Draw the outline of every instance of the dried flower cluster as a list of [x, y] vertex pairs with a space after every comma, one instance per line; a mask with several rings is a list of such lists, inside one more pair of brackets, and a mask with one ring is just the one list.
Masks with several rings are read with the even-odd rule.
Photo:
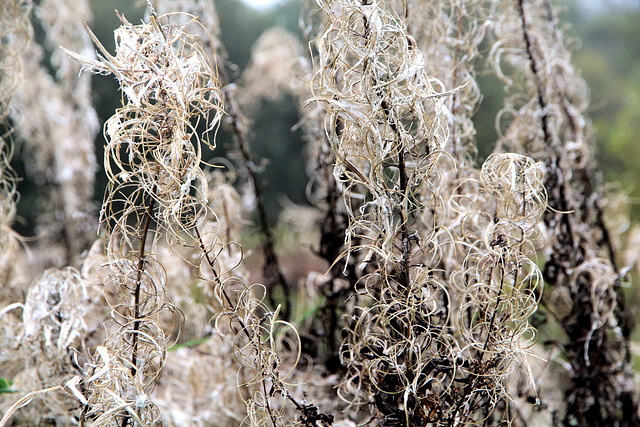
[[[136, 26], [119, 14], [122, 25], [115, 32], [115, 53], [109, 53], [85, 23], [86, 35], [78, 23], [89, 14], [86, 1], [42, 2], [34, 15], [28, 2], [6, 1], [0, 7], [1, 184], [0, 213], [0, 393], [9, 378], [19, 395], [0, 395], [4, 425], [188, 426], [328, 426], [597, 425], [631, 426], [639, 422], [629, 357], [631, 319], [620, 288], [626, 271], [616, 260], [617, 239], [609, 221], [604, 221], [608, 200], [597, 177], [586, 110], [586, 86], [570, 64], [570, 54], [555, 12], [546, 0], [486, 1], [474, 0], [319, 0], [307, 2], [302, 21], [309, 46], [306, 54], [296, 37], [282, 29], [270, 29], [257, 41], [249, 67], [234, 84], [212, 0], [148, 0], [145, 20]], [[309, 198], [314, 208], [290, 207], [289, 220], [304, 210], [317, 231], [304, 230], [318, 239], [314, 251], [326, 270], [303, 272], [300, 284], [290, 279], [265, 212], [259, 164], [251, 152], [251, 115], [284, 93], [296, 100], [308, 148]], [[61, 221], [40, 218], [40, 226], [49, 236], [36, 245], [33, 272], [22, 278], [18, 269], [27, 258], [12, 227], [18, 199], [11, 161], [11, 125], [31, 149], [30, 166], [43, 188], [55, 188], [47, 205]], [[91, 218], [94, 157], [91, 142], [96, 120], [89, 101], [89, 72], [77, 77], [72, 59], [94, 74], [114, 75], [122, 91], [122, 105], [105, 124], [104, 165], [109, 183], [100, 210], [99, 239], [93, 243], [77, 218]], [[475, 77], [486, 45], [488, 65], [508, 90], [505, 105], [496, 120], [501, 135], [494, 152], [480, 165], [476, 160], [474, 117], [482, 97]], [[257, 211], [262, 283], [253, 281], [242, 245], [246, 205]], [[235, 138], [231, 158], [209, 158], [220, 124]], [[30, 36], [32, 19], [45, 30], [45, 44], [21, 49]], [[37, 102], [33, 91], [48, 93], [47, 102]], [[44, 117], [41, 122], [27, 120], [29, 113]], [[97, 48], [97, 57], [86, 48], [91, 41]], [[31, 73], [18, 75], [23, 62]], [[246, 187], [242, 197], [233, 184]]]
[[[326, 29], [315, 40], [318, 50], [315, 96], [328, 107], [327, 134], [337, 159], [334, 175], [340, 184], [350, 216], [345, 257], [360, 253], [362, 276], [355, 287], [360, 301], [348, 323], [350, 334], [341, 347], [341, 358], [348, 368], [342, 395], [354, 403], [374, 404], [383, 423], [421, 424], [425, 422], [456, 423], [481, 423], [507, 395], [506, 384], [517, 363], [526, 363], [526, 351], [533, 343], [533, 333], [527, 319], [535, 311], [540, 293], [540, 272], [530, 258], [538, 248], [539, 224], [547, 202], [538, 164], [521, 155], [497, 154], [487, 159], [479, 174], [456, 165], [456, 153], [447, 157], [445, 143], [451, 138], [445, 117], [447, 95], [440, 80], [427, 75], [421, 51], [399, 17], [376, 2], [320, 3], [327, 17]], [[458, 144], [472, 132], [455, 128]], [[457, 188], [447, 180], [455, 171]], [[348, 244], [355, 237], [359, 245]]]

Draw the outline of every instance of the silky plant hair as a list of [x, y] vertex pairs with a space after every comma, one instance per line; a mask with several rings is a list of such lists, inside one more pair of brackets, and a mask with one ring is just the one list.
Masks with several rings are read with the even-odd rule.
[[558, 339], [559, 347], [551, 347], [548, 358], [564, 358], [562, 374], [569, 379], [564, 390], [564, 407], [558, 408], [564, 423], [583, 425], [609, 424], [616, 425], [633, 425], [639, 422], [633, 377], [631, 373], [629, 341], [632, 328], [632, 317], [621, 290], [628, 268], [621, 265], [617, 255], [617, 237], [614, 230], [617, 214], [609, 204], [615, 200], [606, 194], [594, 159], [593, 132], [586, 111], [588, 104], [588, 90], [584, 80], [571, 64], [571, 46], [557, 17], [557, 11], [548, 0], [517, 0], [514, 13], [501, 15], [497, 23], [498, 40], [491, 49], [490, 59], [497, 76], [501, 77], [510, 92], [498, 121], [503, 135], [502, 144], [507, 149], [528, 153], [543, 162], [545, 173], [544, 183], [549, 195], [549, 205], [553, 208], [543, 217], [550, 237], [545, 253], [543, 276], [550, 289], [546, 312], [551, 320], [560, 326], [566, 337]]
[[[220, 25], [218, 16], [216, 12], [215, 3], [211, 0], [159, 0], [154, 2], [155, 11], [159, 14], [165, 14], [177, 11], [182, 13], [177, 15], [173, 19], [182, 24], [189, 22], [189, 16], [197, 17], [198, 25], [189, 27], [193, 34], [200, 36], [203, 50], [212, 61], [218, 62], [218, 54], [223, 51], [223, 46], [220, 40]], [[151, 10], [147, 9], [146, 13], [149, 14]]]
[[[370, 404], [382, 423], [420, 424], [425, 422], [475, 424], [491, 417], [493, 409], [508, 399], [506, 385], [517, 364], [527, 362], [526, 351], [533, 343], [534, 333], [527, 319], [536, 309], [541, 286], [540, 271], [530, 258], [538, 247], [538, 225], [547, 202], [538, 164], [522, 155], [497, 155], [490, 157], [479, 172], [465, 177], [465, 187], [474, 188], [480, 197], [464, 200], [463, 190], [450, 203], [439, 190], [449, 172], [441, 168], [456, 169], [456, 161], [467, 157], [447, 154], [445, 145], [452, 138], [446, 116], [455, 112], [446, 99], [464, 88], [447, 89], [442, 82], [426, 73], [422, 53], [401, 18], [382, 2], [317, 2], [325, 17], [325, 26], [314, 41], [318, 54], [313, 85], [315, 97], [327, 108], [327, 133], [337, 160], [333, 175], [339, 181], [350, 218], [345, 256], [361, 253], [360, 269], [365, 273], [354, 287], [360, 302], [347, 321], [348, 332], [339, 354], [348, 371], [339, 394], [354, 404]], [[458, 256], [455, 265], [444, 259], [446, 248]], [[466, 207], [458, 218], [448, 216], [460, 205]], [[437, 232], [443, 231], [451, 237], [440, 242]], [[349, 241], [356, 236], [360, 243], [356, 247]], [[458, 111], [468, 120], [470, 112]], [[460, 221], [456, 229], [451, 220]]]
[[[476, 160], [475, 129], [472, 118], [478, 108], [482, 97], [476, 78], [477, 63], [480, 56], [480, 45], [493, 25], [490, 17], [497, 13], [492, 3], [480, 0], [467, 0], [465, 1], [399, 1], [391, 3], [398, 14], [404, 17], [408, 33], [413, 37], [425, 60], [424, 66], [427, 73], [437, 78], [447, 88], [456, 89], [450, 96], [444, 99], [445, 119], [447, 120], [450, 134], [446, 149], [456, 160], [458, 168], [452, 168], [452, 172], [458, 172], [458, 177], [463, 174], [459, 172], [461, 168], [473, 169]], [[456, 175], [450, 177], [455, 181]]]
[[[207, 180], [200, 166], [203, 143], [211, 144], [210, 139], [201, 139], [197, 130], [198, 122], [213, 130], [221, 116], [221, 100], [216, 70], [202, 51], [199, 39], [190, 36], [183, 25], [173, 25], [170, 16], [152, 14], [149, 24], [133, 25], [120, 15], [122, 26], [115, 31], [116, 55], [111, 55], [89, 31], [100, 52], [100, 60], [94, 60], [66, 51], [92, 72], [116, 75], [123, 92], [123, 105], [104, 125], [108, 142], [105, 152], [105, 166], [109, 183], [101, 213], [102, 232], [106, 240], [105, 293], [117, 329], [97, 351], [89, 367], [84, 386], [87, 390], [83, 417], [96, 417], [95, 425], [149, 425], [162, 419], [159, 410], [149, 397], [159, 377], [166, 358], [166, 347], [181, 322], [179, 313], [166, 297], [166, 274], [156, 255], [158, 241], [163, 235], [171, 245], [183, 242], [182, 233], [193, 235], [197, 223], [206, 213]], [[160, 320], [169, 316], [169, 329], [162, 328]]]
[[[123, 427], [165, 425], [352, 427], [356, 425], [414, 426], [639, 424], [630, 349], [631, 317], [621, 289], [635, 259], [628, 252], [622, 265], [617, 233], [625, 227], [621, 198], [606, 193], [595, 164], [586, 84], [570, 63], [571, 41], [566, 38], [554, 7], [546, 0], [485, 1], [481, 0], [308, 0], [301, 21], [305, 50], [293, 35], [280, 28], [267, 30], [254, 46], [253, 57], [241, 76], [228, 61], [213, 0], [148, 0], [144, 21], [135, 25], [118, 13], [121, 25], [114, 33], [115, 53], [107, 51], [82, 18], [89, 16], [86, 0], [40, 1], [36, 12], [30, 2], [9, 0], [0, 5], [0, 173], [0, 302], [0, 425], [82, 425]], [[251, 154], [252, 119], [262, 102], [285, 94], [295, 101], [307, 149], [308, 193], [315, 229], [304, 238], [319, 237], [311, 249], [319, 267], [294, 283], [265, 212], [259, 162]], [[90, 141], [96, 120], [89, 103], [89, 73], [78, 75], [76, 67], [118, 79], [123, 103], [105, 124], [104, 163], [108, 184], [99, 213], [99, 240], [93, 241], [73, 218], [93, 219], [89, 196], [95, 166]], [[42, 216], [38, 227], [49, 234], [39, 243], [23, 242], [11, 228], [16, 216], [16, 175], [10, 167], [14, 134], [28, 147], [30, 168], [42, 188], [55, 188], [46, 204], [61, 220], [56, 223]], [[496, 118], [498, 137], [493, 153], [478, 163], [474, 119], [482, 98], [476, 75], [484, 66], [505, 85], [505, 105]], [[306, 268], [305, 247], [294, 247], [285, 232], [282, 248]], [[215, 140], [220, 125], [232, 140], [228, 158], [221, 157]], [[257, 234], [262, 246], [246, 251], [240, 242]], [[29, 16], [44, 35], [28, 48], [32, 30]], [[47, 92], [46, 102], [36, 103], [34, 91]]]

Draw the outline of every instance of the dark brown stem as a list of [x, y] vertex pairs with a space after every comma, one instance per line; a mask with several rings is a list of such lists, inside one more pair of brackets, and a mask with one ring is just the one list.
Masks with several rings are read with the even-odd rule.
[[[386, 121], [394, 133], [396, 140], [396, 147], [398, 155], [399, 186], [400, 200], [398, 201], [401, 214], [401, 229], [400, 231], [402, 259], [398, 268], [398, 275], [400, 286], [405, 292], [409, 292], [411, 257], [411, 243], [407, 221], [408, 221], [408, 213], [406, 207], [408, 195], [408, 180], [405, 161], [405, 149], [402, 142], [402, 136], [396, 120], [393, 113], [392, 107], [386, 99], [382, 90], [378, 85], [377, 77], [372, 74], [372, 82], [376, 89], [376, 93], [381, 100], [380, 105], [385, 117]], [[368, 18], [364, 16], [365, 37], [370, 37], [370, 32]]]
[[[213, 273], [215, 282], [221, 287], [222, 294], [226, 301], [229, 305], [231, 311], [235, 311], [235, 306], [228, 295], [225, 288], [224, 288], [216, 269], [215, 268], [214, 261], [211, 259], [209, 251], [206, 249], [204, 243], [197, 227], [194, 227], [198, 241], [199, 246], [209, 266]], [[237, 320], [248, 339], [251, 341], [251, 337], [244, 323], [240, 317], [236, 315], [236, 320]]]
[[328, 324], [322, 328], [328, 340], [330, 354], [336, 354], [340, 339], [338, 335], [340, 329], [338, 311], [342, 309], [347, 299], [344, 294], [347, 288], [336, 290], [336, 280], [345, 273], [349, 283], [357, 283], [357, 275], [353, 258], [347, 263], [346, 258], [339, 258], [344, 245], [347, 220], [345, 213], [338, 211], [340, 195], [332, 170], [335, 159], [330, 144], [323, 131], [314, 136], [322, 143], [317, 158], [317, 175], [323, 180], [326, 187], [324, 217], [321, 223], [319, 247], [316, 254], [325, 260], [331, 267], [328, 279], [324, 287], [327, 298], [320, 310]]
[[[233, 86], [227, 86], [224, 91], [230, 123], [245, 167], [254, 191], [256, 202], [256, 209], [258, 213], [260, 225], [260, 233], [262, 237], [262, 251], [264, 256], [263, 273], [265, 277], [266, 285], [269, 290], [273, 290], [279, 284], [283, 292], [282, 316], [286, 319], [290, 319], [291, 292], [289, 284], [283, 273], [275, 247], [275, 239], [267, 217], [261, 183], [258, 179], [258, 171], [252, 157], [236, 101], [232, 94]], [[271, 303], [275, 306], [276, 302], [271, 291], [269, 297]]]
[[[502, 293], [504, 282], [504, 271], [505, 270], [501, 269], [502, 274], [501, 275], [500, 284], [498, 293], [498, 297], [494, 308], [488, 329], [487, 333], [487, 337], [484, 344], [483, 349], [485, 351], [487, 350], [489, 345], [491, 334], [493, 329], [499, 306], [502, 301]], [[494, 269], [492, 266], [490, 273], [489, 280], [489, 284], [491, 284]], [[484, 352], [480, 354], [479, 361], [482, 361], [484, 354]]]
[[[138, 260], [136, 282], [134, 292], [134, 321], [132, 335], [132, 351], [130, 372], [132, 377], [137, 376], [138, 366], [138, 337], [142, 320], [140, 314], [140, 300], [142, 276], [145, 268], [145, 250], [147, 238], [149, 231], [156, 200], [152, 199], [147, 209], [145, 216], [145, 221], [143, 227], [140, 246], [138, 256]], [[126, 427], [131, 421], [131, 417], [127, 415], [123, 418], [121, 426]]]
[[400, 193], [402, 198], [401, 203], [402, 214], [401, 217], [401, 238], [402, 258], [400, 274], [400, 282], [403, 289], [408, 292], [410, 281], [410, 274], [409, 274], [411, 255], [411, 243], [409, 235], [407, 212], [404, 205], [407, 203], [407, 192], [408, 182], [403, 148], [401, 146], [398, 155], [398, 164], [400, 179]]
[[541, 127], [544, 135], [544, 139], [547, 147], [552, 148], [553, 138], [549, 127], [547, 107], [547, 102], [544, 91], [544, 85], [543, 85], [539, 70], [539, 65], [534, 54], [529, 31], [529, 24], [528, 24], [524, 9], [524, 0], [518, 0], [517, 2], [525, 48], [529, 61], [530, 69], [534, 77], [537, 90], [537, 98], [540, 109], [540, 113]]
[[540, 123], [545, 144], [551, 157], [548, 161], [550, 168], [550, 176], [547, 180], [553, 184], [553, 190], [559, 192], [555, 197], [551, 194], [550, 202], [558, 204], [551, 207], [558, 209], [562, 212], [560, 221], [567, 231], [566, 235], [570, 249], [574, 246], [573, 238], [572, 225], [567, 214], [571, 210], [566, 194], [567, 192], [562, 171], [562, 152], [555, 145], [552, 133], [549, 125], [548, 112], [548, 104], [545, 94], [545, 86], [540, 75], [540, 67], [538, 59], [534, 52], [534, 48], [531, 41], [529, 26], [524, 8], [524, 0], [517, 0], [518, 10], [520, 18], [523, 38], [531, 72], [535, 83], [540, 114]]
[[132, 345], [133, 349], [132, 354], [132, 361], [131, 374], [135, 375], [137, 371], [137, 357], [138, 335], [141, 323], [140, 312], [140, 304], [141, 282], [145, 264], [145, 249], [147, 237], [148, 236], [155, 203], [155, 200], [152, 200], [149, 205], [145, 218], [145, 222], [139, 250], [139, 257], [137, 269], [136, 287], [134, 293], [134, 323], [132, 341]]
[[[398, 277], [401, 288], [406, 292], [409, 292], [410, 277], [411, 255], [412, 246], [407, 222], [408, 222], [407, 200], [408, 196], [408, 180], [405, 161], [405, 148], [402, 142], [402, 136], [396, 120], [394, 116], [392, 108], [378, 84], [377, 76], [375, 74], [371, 76], [373, 85], [376, 87], [376, 94], [381, 99], [380, 106], [384, 114], [387, 123], [395, 134], [398, 157], [399, 185], [400, 200], [398, 201], [401, 214], [400, 234], [402, 258], [398, 269]], [[364, 33], [366, 38], [370, 37], [370, 25], [367, 17], [363, 16], [365, 32]]]
[[[206, 250], [204, 243], [197, 227], [195, 227], [196, 236], [198, 239], [199, 246], [203, 253], [207, 262], [213, 273], [215, 282], [221, 287], [222, 283], [218, 274], [215, 268], [214, 262], [211, 258], [208, 250]], [[312, 405], [300, 405], [294, 397], [286, 390], [284, 390], [287, 399], [293, 403], [296, 409], [304, 413], [305, 409], [314, 408], [316, 407]], [[268, 399], [269, 396], [266, 390], [266, 385], [263, 380], [264, 395], [266, 400], [265, 404], [270, 415], [273, 424], [276, 426], [276, 421], [269, 404]], [[248, 339], [251, 341], [251, 337], [243, 321], [238, 316], [234, 316], [235, 320], [239, 323]], [[229, 297], [225, 289], [222, 288], [222, 293], [232, 312], [235, 311], [235, 306]], [[332, 417], [321, 414], [318, 417], [325, 417], [329, 418]], [[259, 352], [259, 348], [254, 349]], [[316, 424], [308, 424], [311, 426]]]
[[[402, 258], [399, 267], [399, 282], [403, 291], [408, 292], [410, 281], [411, 249], [411, 241], [407, 222], [408, 220], [408, 213], [406, 207], [408, 195], [408, 179], [405, 160], [405, 150], [403, 146], [401, 134], [397, 124], [393, 116], [391, 108], [386, 99], [382, 99], [381, 106], [387, 121], [396, 136], [397, 142], [398, 159], [400, 206], [401, 218], [400, 233]], [[384, 96], [380, 92], [379, 96]]]

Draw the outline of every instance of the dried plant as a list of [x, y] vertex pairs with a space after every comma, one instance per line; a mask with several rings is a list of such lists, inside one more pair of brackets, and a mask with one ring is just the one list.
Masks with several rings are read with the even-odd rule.
[[[41, 193], [47, 195], [41, 198], [41, 210], [46, 213], [39, 216], [36, 232], [41, 235], [39, 241], [42, 252], [40, 256], [45, 264], [58, 266], [77, 265], [81, 253], [88, 249], [94, 239], [97, 222], [95, 207], [92, 201], [97, 165], [94, 146], [94, 139], [98, 129], [97, 117], [91, 103], [91, 91], [89, 75], [79, 76], [76, 63], [59, 49], [60, 44], [76, 51], [89, 51], [91, 43], [89, 37], [76, 23], [83, 19], [90, 19], [88, 2], [81, 0], [59, 2], [47, 0], [38, 5], [32, 17], [36, 25], [43, 27], [47, 36], [44, 44], [32, 43], [22, 51], [23, 76], [13, 103], [17, 134], [23, 140], [28, 160], [26, 164], [31, 178], [38, 186]], [[53, 54], [45, 60], [45, 50], [52, 50]], [[46, 102], [42, 101], [46, 93]]]
[[[632, 319], [620, 287], [626, 272], [619, 266], [611, 226], [605, 219], [604, 210], [607, 202], [593, 156], [592, 133], [586, 111], [588, 100], [585, 82], [571, 65], [569, 48], [553, 7], [547, 0], [526, 1], [518, 0], [515, 12], [497, 22], [502, 39], [492, 47], [492, 58], [496, 74], [504, 79], [512, 93], [501, 114], [503, 122], [512, 121], [504, 132], [503, 144], [511, 149], [530, 153], [544, 162], [545, 182], [552, 210], [545, 215], [544, 221], [549, 230], [550, 242], [543, 271], [544, 279], [555, 291], [568, 294], [564, 300], [568, 307], [559, 310], [552, 304], [546, 311], [561, 327], [565, 337], [554, 339], [567, 361], [567, 373], [571, 383], [564, 390], [566, 407], [559, 409], [565, 425], [633, 425], [639, 423], [629, 357], [629, 343]], [[505, 64], [513, 69], [513, 73], [505, 72]], [[525, 76], [524, 80], [517, 78], [517, 72]]]
[[[55, 388], [72, 380], [82, 372], [82, 366], [86, 360], [88, 340], [91, 335], [100, 335], [102, 306], [98, 288], [90, 285], [75, 268], [68, 267], [62, 270], [49, 269], [29, 286], [25, 302], [12, 307], [14, 311], [21, 310], [22, 314], [20, 321], [14, 323], [11, 331], [12, 342], [5, 343], [6, 360], [0, 361], [7, 372], [16, 371], [13, 377], [14, 387], [22, 392], [38, 392], [43, 389]], [[79, 407], [77, 400], [70, 392], [65, 394], [55, 393], [43, 393], [36, 402], [31, 404], [21, 412], [20, 418], [31, 425], [43, 425], [49, 422], [61, 424], [70, 424], [75, 422]], [[6, 320], [7, 311], [0, 320]]]
[[110, 181], [101, 213], [101, 220], [107, 245], [105, 293], [114, 320], [119, 326], [89, 364], [89, 377], [85, 382], [87, 399], [83, 417], [96, 417], [95, 425], [147, 425], [160, 421], [160, 411], [148, 397], [159, 377], [166, 358], [166, 347], [174, 328], [165, 331], [159, 323], [162, 316], [174, 317], [173, 328], [181, 320], [175, 307], [166, 297], [166, 273], [156, 257], [158, 241], [164, 234], [171, 245], [183, 243], [182, 232], [193, 235], [196, 225], [206, 213], [207, 180], [201, 168], [201, 142], [211, 143], [200, 138], [196, 129], [200, 120], [213, 130], [221, 116], [221, 97], [215, 69], [203, 52], [199, 40], [186, 32], [185, 25], [174, 25], [169, 15], [158, 16], [153, 13], [149, 23], [134, 26], [120, 15], [123, 25], [115, 31], [116, 55], [109, 54], [89, 30], [102, 55], [98, 62], [66, 51], [94, 73], [115, 74], [126, 97], [126, 102], [105, 125], [105, 132], [109, 139], [105, 152], [105, 167]]
[[[341, 395], [355, 404], [368, 404], [376, 408], [374, 413], [382, 425], [469, 424], [483, 422], [507, 395], [506, 385], [517, 364], [526, 363], [526, 354], [535, 336], [527, 320], [537, 307], [541, 283], [538, 267], [529, 258], [539, 246], [539, 222], [547, 204], [538, 164], [523, 156], [499, 154], [488, 159], [479, 175], [456, 169], [456, 160], [461, 157], [445, 155], [445, 143], [452, 139], [445, 118], [445, 98], [463, 89], [447, 92], [441, 81], [426, 74], [422, 53], [400, 18], [381, 3], [355, 2], [318, 2], [326, 17], [326, 27], [315, 40], [318, 52], [314, 85], [316, 97], [328, 110], [327, 134], [337, 159], [334, 175], [340, 182], [350, 217], [345, 257], [357, 252], [365, 253], [360, 268], [367, 273], [355, 284], [360, 303], [349, 316], [347, 338], [342, 342], [341, 359], [348, 369]], [[452, 169], [462, 176], [449, 201], [440, 189]], [[457, 141], [469, 137], [456, 128]], [[356, 236], [361, 243], [356, 247], [349, 241]], [[470, 113], [459, 112], [468, 122]]]
[[[0, 279], [7, 284], [0, 293], [0, 369], [21, 395], [1, 395], [2, 425], [83, 425], [124, 427], [162, 425], [338, 426], [585, 425], [634, 425], [638, 423], [629, 345], [632, 322], [620, 288], [634, 257], [622, 268], [616, 234], [627, 226], [620, 197], [611, 197], [597, 177], [584, 83], [571, 66], [569, 49], [554, 10], [546, 0], [499, 1], [323, 0], [307, 3], [302, 21], [308, 50], [283, 29], [270, 29], [257, 41], [249, 67], [234, 85], [213, 2], [206, 0], [157, 0], [141, 24], [134, 25], [119, 14], [115, 54], [109, 53], [89, 29], [83, 37], [69, 8], [86, 17], [85, 3], [65, 0], [60, 8], [45, 0], [35, 17], [46, 32], [45, 48], [64, 43], [65, 54], [95, 74], [113, 74], [120, 84], [123, 104], [105, 124], [105, 168], [109, 183], [100, 211], [100, 236], [80, 264], [78, 254], [88, 243], [67, 219], [59, 227], [74, 243], [66, 245], [66, 259], [82, 268], [48, 269], [27, 287], [19, 271], [19, 238], [10, 230], [17, 204], [9, 131], [1, 138]], [[315, 253], [326, 265], [326, 271], [306, 271], [299, 285], [288, 280], [264, 208], [262, 190], [250, 148], [251, 116], [260, 101], [290, 94], [296, 100], [308, 148], [309, 193], [318, 239]], [[51, 94], [43, 110], [54, 108], [69, 118], [91, 118], [86, 77], [76, 77], [69, 59], [58, 50], [49, 58], [58, 78], [40, 68], [46, 49], [35, 44], [21, 60], [17, 43], [28, 39], [30, 4], [13, 1], [1, 5], [0, 87], [3, 127], [13, 110], [34, 111], [33, 96], [17, 75], [21, 62], [32, 63], [38, 88]], [[64, 169], [72, 129], [53, 120], [38, 124], [22, 120], [20, 136], [55, 141], [55, 150], [40, 145], [35, 170], [44, 159], [55, 159], [49, 178], [60, 190], [58, 211], [71, 217], [89, 207], [86, 191], [92, 185], [90, 149], [84, 140], [79, 161]], [[474, 115], [482, 100], [475, 73], [486, 42], [490, 70], [503, 81], [508, 95], [497, 121], [501, 135], [495, 150], [481, 165], [476, 160]], [[264, 283], [253, 283], [243, 248], [243, 198], [233, 184], [247, 185], [261, 224]], [[236, 139], [236, 159], [205, 160], [223, 121]], [[97, 46], [97, 57], [85, 52], [87, 39]], [[35, 262], [52, 261], [36, 251]]]

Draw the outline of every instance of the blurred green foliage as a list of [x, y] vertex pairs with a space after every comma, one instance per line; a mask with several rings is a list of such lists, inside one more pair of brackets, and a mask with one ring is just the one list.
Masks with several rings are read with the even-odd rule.
[[5, 393], [15, 393], [19, 391], [12, 388], [13, 383], [12, 381], [2, 377], [0, 377], [0, 394]]
[[607, 181], [619, 183], [631, 199], [631, 210], [632, 218], [636, 223], [640, 218], [640, 138], [640, 24], [640, 9], [633, 10], [618, 10], [590, 18], [577, 19], [573, 31], [582, 41], [582, 48], [575, 55], [575, 61], [591, 89], [591, 105], [589, 113], [597, 132], [598, 159], [603, 169]]

